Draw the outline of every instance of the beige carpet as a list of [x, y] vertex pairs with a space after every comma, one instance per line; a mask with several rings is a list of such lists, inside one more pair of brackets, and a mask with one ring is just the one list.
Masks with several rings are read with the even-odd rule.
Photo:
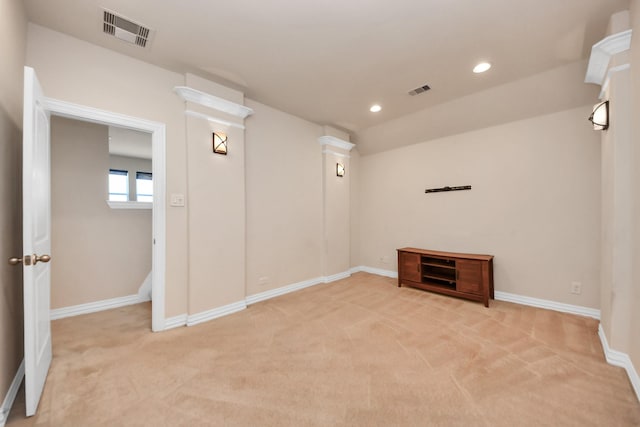
[[33, 425], [62, 426], [201, 426], [640, 426], [640, 406], [623, 369], [606, 365], [597, 333], [597, 320], [491, 300], [488, 310], [480, 304], [396, 286], [395, 280], [359, 273], [348, 279], [314, 287], [254, 305], [245, 311], [200, 325], [156, 334], [150, 332], [150, 305], [144, 304], [52, 322], [54, 358], [37, 416], [25, 420], [23, 396], [18, 398], [8, 422], [9, 427]]

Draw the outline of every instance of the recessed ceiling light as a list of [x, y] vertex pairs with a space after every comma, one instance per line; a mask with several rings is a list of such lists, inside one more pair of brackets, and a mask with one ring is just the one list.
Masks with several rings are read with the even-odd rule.
[[381, 111], [381, 106], [377, 104], [375, 104], [370, 107], [370, 111], [375, 113]]
[[473, 70], [474, 73], [482, 73], [490, 69], [491, 68], [491, 64], [487, 62], [481, 62], [474, 67]]

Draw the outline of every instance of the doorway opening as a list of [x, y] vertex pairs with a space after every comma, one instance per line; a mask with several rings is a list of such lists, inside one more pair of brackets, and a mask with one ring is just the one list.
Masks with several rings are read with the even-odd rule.
[[165, 198], [166, 178], [166, 159], [165, 155], [166, 141], [166, 133], [164, 124], [66, 102], [46, 97], [44, 107], [54, 116], [59, 116], [64, 118], [146, 133], [151, 135], [152, 175], [153, 190], [152, 209], [152, 244], [151, 265], [152, 321], [151, 327], [153, 331], [160, 331], [165, 329], [165, 292], [166, 226]]

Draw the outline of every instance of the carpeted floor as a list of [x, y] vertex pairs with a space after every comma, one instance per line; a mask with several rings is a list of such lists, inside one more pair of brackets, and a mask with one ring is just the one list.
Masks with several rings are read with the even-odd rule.
[[37, 415], [25, 420], [22, 389], [6, 425], [11, 427], [36, 425], [71, 426], [400, 426], [640, 426], [640, 405], [623, 370], [606, 364], [597, 334], [597, 320], [492, 300], [488, 309], [479, 304], [408, 288], [397, 288], [395, 280], [359, 272], [346, 280], [317, 286], [250, 306], [247, 310], [200, 325], [155, 334], [150, 332], [150, 304], [142, 304], [53, 322], [54, 359]]

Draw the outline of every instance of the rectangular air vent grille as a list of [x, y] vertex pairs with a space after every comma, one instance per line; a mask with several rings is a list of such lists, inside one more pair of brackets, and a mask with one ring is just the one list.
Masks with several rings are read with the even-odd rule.
[[414, 96], [427, 91], [430, 90], [430, 86], [426, 85], [419, 87], [408, 92], [410, 94], [408, 95]]
[[115, 14], [104, 9], [103, 30], [104, 32], [126, 42], [145, 48], [150, 38], [150, 29]]

